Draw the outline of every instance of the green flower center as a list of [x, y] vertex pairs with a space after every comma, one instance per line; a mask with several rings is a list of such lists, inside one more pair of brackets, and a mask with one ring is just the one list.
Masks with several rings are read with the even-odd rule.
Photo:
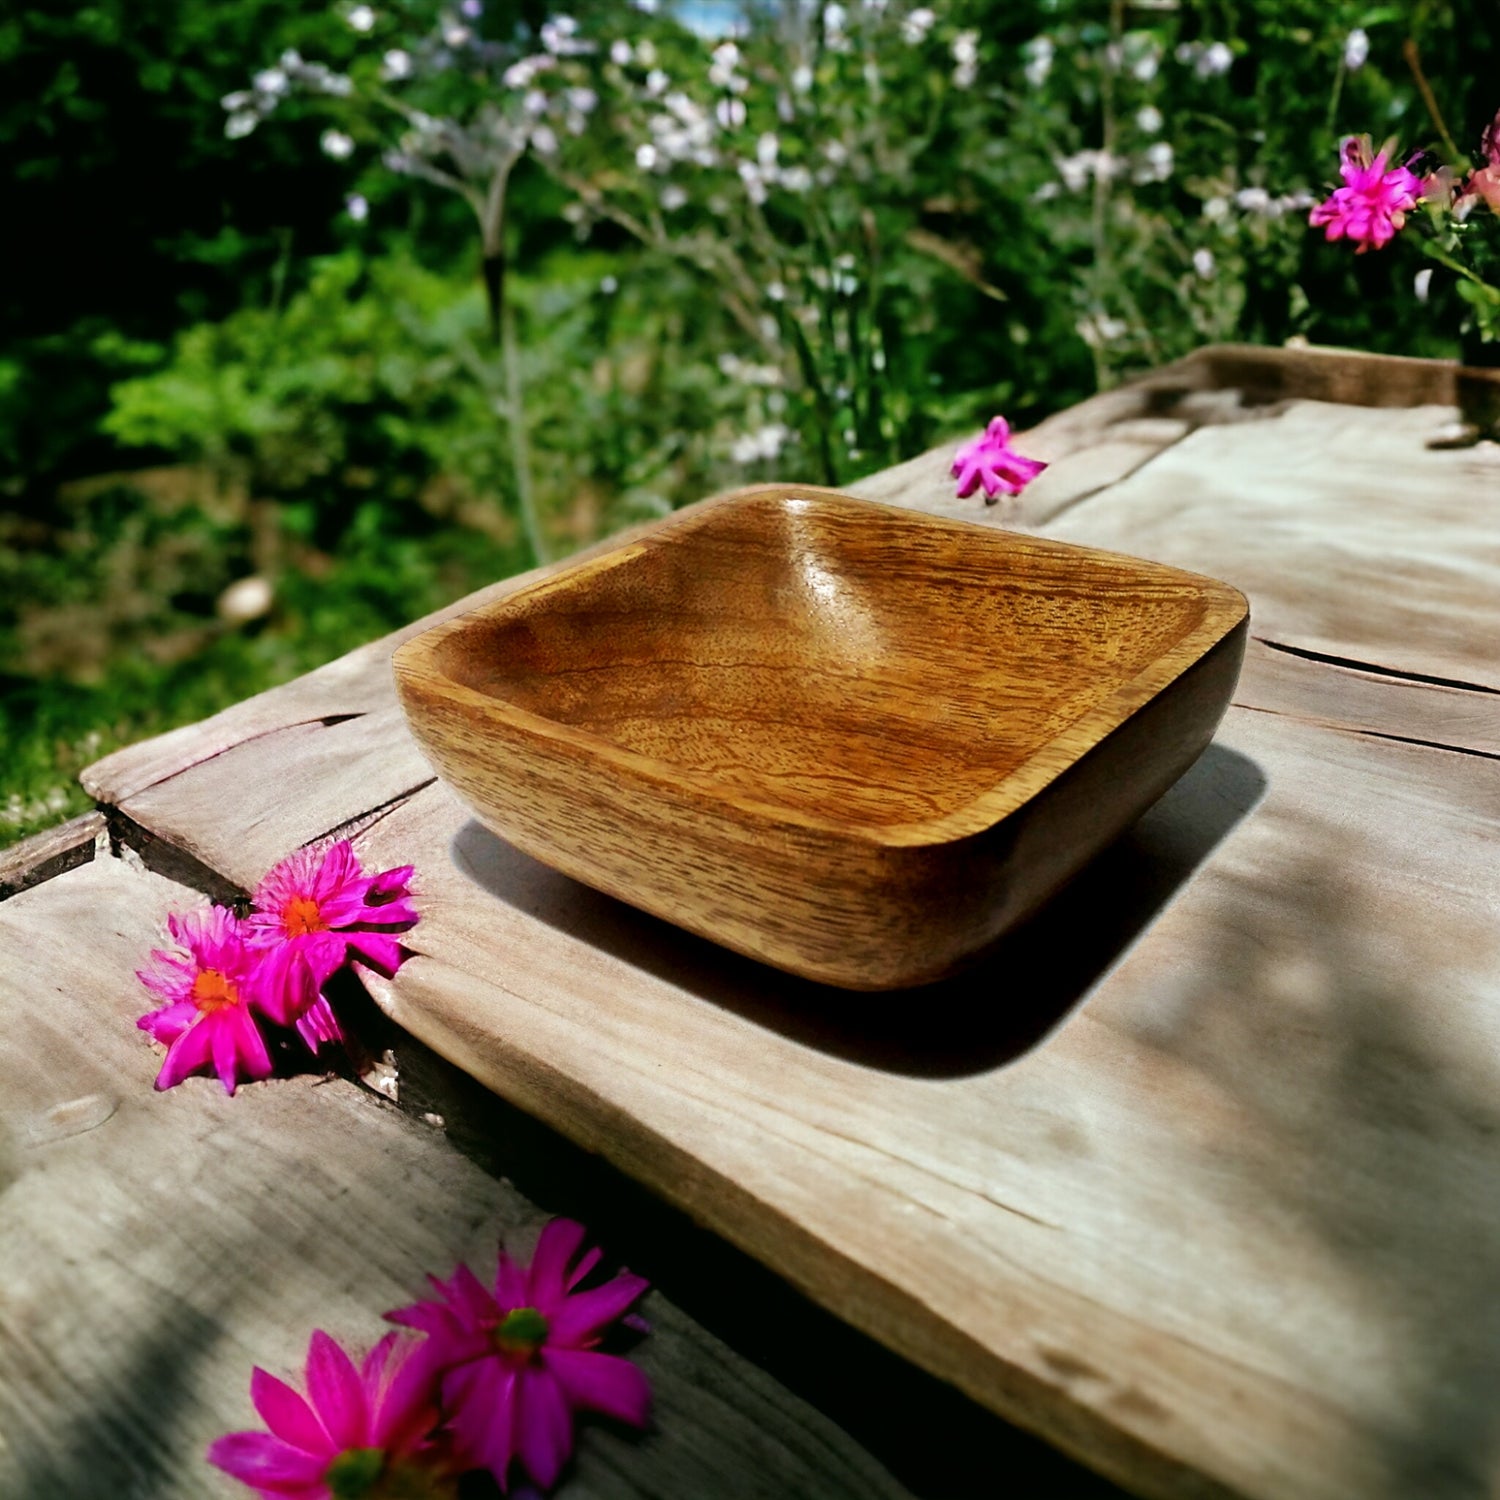
[[324, 1476], [333, 1500], [366, 1500], [380, 1479], [385, 1466], [386, 1454], [382, 1448], [350, 1448], [338, 1454], [329, 1465]]
[[549, 1331], [546, 1319], [534, 1307], [520, 1307], [510, 1311], [491, 1331], [491, 1343], [502, 1353], [524, 1359], [529, 1358], [545, 1341]]

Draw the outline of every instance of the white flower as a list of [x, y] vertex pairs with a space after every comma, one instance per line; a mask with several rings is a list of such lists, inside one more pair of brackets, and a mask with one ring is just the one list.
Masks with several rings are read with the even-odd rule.
[[1148, 105], [1141, 108], [1135, 116], [1137, 127], [1146, 133], [1154, 134], [1160, 130], [1164, 122], [1161, 112], [1154, 106]]
[[1152, 48], [1135, 58], [1130, 67], [1130, 71], [1135, 79], [1142, 82], [1149, 82], [1155, 77], [1159, 66], [1159, 54]]
[[673, 183], [668, 183], [663, 188], [660, 195], [661, 207], [666, 212], [673, 212], [685, 206], [688, 201], [688, 196], [686, 192], [680, 185]]
[[540, 37], [545, 50], [557, 56], [586, 54], [594, 49], [591, 44], [577, 37], [578, 23], [572, 16], [561, 15], [544, 22], [540, 30]]
[[779, 140], [774, 132], [764, 132], [757, 141], [756, 153], [759, 166], [763, 169], [769, 170], [776, 164], [779, 151]]
[[803, 194], [811, 190], [813, 183], [813, 175], [805, 165], [795, 165], [782, 170], [780, 174], [781, 185], [788, 191], [797, 194]]
[[774, 460], [791, 437], [789, 429], [782, 423], [773, 423], [762, 427], [753, 433], [743, 435], [735, 440], [731, 448], [731, 456], [735, 462], [748, 465], [760, 460]]
[[617, 39], [611, 43], [609, 56], [612, 62], [621, 67], [629, 66], [634, 61], [634, 52], [629, 42], [622, 39]]
[[1223, 42], [1215, 42], [1206, 47], [1198, 57], [1194, 69], [1201, 78], [1224, 74], [1229, 70], [1233, 62], [1233, 55], [1229, 47]]
[[847, 162], [849, 155], [848, 149], [838, 139], [831, 139], [824, 143], [824, 154], [829, 162], [835, 166], [840, 166]]
[[1141, 182], [1164, 181], [1170, 177], [1174, 166], [1174, 150], [1169, 142], [1159, 141], [1152, 144], [1144, 154], [1143, 161], [1134, 175], [1136, 180]]
[[799, 64], [793, 71], [791, 75], [791, 86], [795, 92], [804, 93], [810, 91], [813, 83], [813, 71], [807, 64]]
[[360, 33], [368, 33], [374, 26], [377, 19], [376, 13], [368, 4], [356, 4], [347, 14], [346, 19], [350, 27]]
[[737, 167], [737, 171], [745, 187], [747, 195], [752, 203], [759, 205], [766, 201], [767, 191], [765, 180], [756, 164], [742, 160]]
[[223, 109], [227, 112], [239, 112], [253, 107], [256, 103], [256, 95], [251, 91], [237, 91], [222, 97], [220, 102]]
[[556, 65], [553, 57], [543, 54], [520, 59], [505, 70], [502, 75], [502, 82], [508, 89], [528, 89], [538, 76]]
[[230, 139], [241, 139], [255, 130], [260, 121], [259, 115], [251, 111], [239, 111], [229, 115], [225, 125], [225, 136]]
[[534, 119], [538, 119], [547, 113], [549, 102], [548, 96], [544, 91], [537, 89], [527, 90], [523, 98], [522, 109], [525, 114]]
[[1027, 59], [1024, 69], [1025, 78], [1032, 87], [1040, 87], [1046, 80], [1050, 73], [1055, 55], [1055, 47], [1050, 38], [1044, 35], [1034, 38], [1024, 46], [1023, 51]]
[[656, 147], [648, 142], [637, 147], [635, 154], [635, 161], [638, 168], [643, 171], [650, 171], [654, 169], [658, 160], [658, 152]]
[[558, 140], [553, 130], [545, 123], [537, 126], [531, 131], [530, 142], [534, 150], [543, 155], [550, 155], [556, 152], [558, 148]]
[[648, 74], [645, 82], [646, 92], [654, 97], [662, 94], [670, 86], [670, 78], [662, 69], [652, 69]]
[[451, 48], [459, 48], [465, 46], [472, 38], [473, 34], [471, 28], [460, 24], [452, 24], [444, 27], [442, 33], [445, 44]]
[[1215, 196], [1205, 201], [1203, 209], [1203, 216], [1210, 221], [1219, 221], [1225, 218], [1229, 211], [1229, 203], [1223, 196]]
[[1256, 215], [1268, 215], [1272, 213], [1274, 206], [1269, 193], [1263, 187], [1252, 187], [1239, 190], [1234, 197], [1235, 205], [1244, 212]]
[[777, 303], [784, 302], [786, 295], [786, 288], [778, 279], [766, 284], [765, 293], [768, 299]]
[[845, 30], [847, 19], [847, 12], [844, 6], [838, 3], [831, 3], [825, 6], [823, 13], [823, 23], [826, 31], [833, 33], [840, 33]]
[[599, 291], [605, 295], [614, 295], [618, 290], [619, 284], [617, 278], [612, 275], [605, 275], [599, 283]]
[[1351, 72], [1361, 68], [1369, 56], [1370, 47], [1368, 33], [1362, 28], [1356, 28], [1349, 33], [1346, 40], [1343, 57], [1344, 67]]
[[289, 84], [287, 73], [281, 68], [273, 67], [258, 71], [253, 75], [252, 83], [256, 92], [278, 98], [286, 94]]
[[722, 127], [726, 129], [736, 129], [744, 125], [747, 115], [746, 105], [742, 99], [737, 97], [721, 99], [715, 107], [715, 115]]
[[572, 109], [584, 115], [590, 114], [598, 105], [598, 94], [593, 90], [586, 87], [576, 87], [568, 90], [566, 96], [567, 102]]
[[352, 194], [345, 199], [345, 210], [350, 219], [357, 223], [361, 223], [367, 220], [369, 213], [369, 202], [364, 196], [357, 194]]
[[334, 160], [346, 160], [353, 152], [356, 144], [349, 135], [336, 129], [325, 129], [320, 138], [320, 146], [323, 152]]
[[1214, 276], [1216, 268], [1215, 258], [1211, 250], [1204, 248], [1199, 248], [1193, 252], [1192, 263], [1194, 270], [1199, 277], [1206, 280]]
[[648, 69], [654, 67], [657, 61], [657, 53], [654, 45], [649, 38], [644, 38], [636, 46], [636, 60], [640, 66]]
[[413, 70], [412, 60], [409, 53], [401, 49], [391, 49], [385, 53], [382, 60], [381, 73], [382, 78], [387, 81], [398, 81], [411, 77]]
[[918, 45], [923, 41], [936, 20], [936, 13], [928, 7], [918, 7], [910, 12], [902, 21], [901, 26], [903, 40], [909, 45]]
[[1428, 301], [1430, 293], [1430, 286], [1433, 273], [1433, 269], [1429, 267], [1419, 270], [1414, 276], [1414, 292], [1418, 301], [1424, 303]]

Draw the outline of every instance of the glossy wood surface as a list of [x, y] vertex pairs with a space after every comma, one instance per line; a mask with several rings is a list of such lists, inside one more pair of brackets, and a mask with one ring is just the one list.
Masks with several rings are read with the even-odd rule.
[[1229, 700], [1243, 644], [1244, 598], [1212, 580], [1120, 556], [929, 518], [815, 489], [769, 487], [732, 494], [656, 532], [408, 642], [395, 654], [396, 683], [418, 744], [488, 827], [568, 874], [738, 951], [810, 978], [858, 989], [890, 988], [942, 978], [1000, 936], [1142, 812], [1201, 751]]

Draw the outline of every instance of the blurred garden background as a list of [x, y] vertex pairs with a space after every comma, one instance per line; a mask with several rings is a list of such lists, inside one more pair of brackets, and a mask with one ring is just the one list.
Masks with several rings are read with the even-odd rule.
[[1356, 256], [1307, 229], [1307, 207], [1334, 182], [1341, 135], [1396, 136], [1405, 151], [1437, 142], [1442, 111], [1455, 137], [1473, 142], [1500, 102], [1500, 6], [1493, 0], [1375, 4], [1336, 0], [849, 0], [842, 4], [500, 0], [46, 0], [0, 18], [0, 136], [8, 201], [0, 376], [0, 845], [83, 809], [76, 770], [108, 750], [243, 699], [488, 582], [725, 487], [772, 477], [838, 483], [974, 432], [999, 411], [1018, 427], [1211, 340], [1311, 341], [1393, 353], [1456, 357], [1463, 310], [1449, 277], [1423, 278], [1415, 245]]

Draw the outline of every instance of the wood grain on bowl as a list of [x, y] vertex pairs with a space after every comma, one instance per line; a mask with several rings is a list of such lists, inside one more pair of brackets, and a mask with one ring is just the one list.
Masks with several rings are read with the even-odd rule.
[[1228, 585], [1152, 563], [898, 510], [799, 485], [749, 489], [407, 642], [394, 656], [399, 695], [422, 751], [489, 828], [555, 868], [733, 949], [812, 979], [856, 989], [887, 989], [937, 979], [960, 967], [1028, 913], [1151, 804], [1201, 753], [1231, 696], [1243, 651], [1247, 605]]

